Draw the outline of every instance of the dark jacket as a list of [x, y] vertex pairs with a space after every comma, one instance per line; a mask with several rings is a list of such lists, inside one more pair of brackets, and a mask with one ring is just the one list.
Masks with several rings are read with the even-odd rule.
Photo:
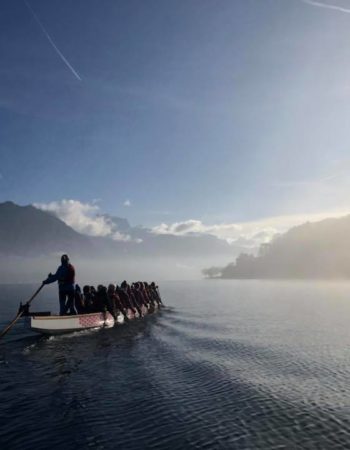
[[67, 292], [74, 291], [75, 275], [75, 271], [74, 266], [68, 263], [69, 264], [63, 264], [59, 266], [55, 274], [49, 274], [48, 278], [42, 283], [46, 284], [50, 284], [58, 280], [59, 291], [63, 292]]

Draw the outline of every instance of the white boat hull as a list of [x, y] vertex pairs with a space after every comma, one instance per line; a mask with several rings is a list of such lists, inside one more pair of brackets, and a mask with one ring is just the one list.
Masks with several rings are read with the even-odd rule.
[[[95, 328], [107, 327], [106, 328], [114, 326], [115, 321], [112, 315], [108, 313], [95, 313], [76, 315], [54, 316], [37, 316], [31, 317], [30, 327], [33, 331], [44, 334], [60, 334]], [[117, 323], [120, 324], [124, 322], [124, 318], [121, 314], [117, 316]]]
[[[115, 325], [123, 324], [125, 320], [123, 314], [118, 313], [116, 322], [110, 313], [95, 312], [97, 313], [74, 315], [57, 316], [59, 315], [41, 316], [34, 316], [30, 317], [30, 329], [38, 333], [52, 335], [57, 334], [61, 334], [84, 330], [96, 328], [109, 328]], [[137, 311], [134, 313], [131, 309], [128, 309], [126, 315], [128, 320], [132, 320], [141, 317]], [[150, 312], [145, 306], [141, 306], [141, 311], [143, 316]]]

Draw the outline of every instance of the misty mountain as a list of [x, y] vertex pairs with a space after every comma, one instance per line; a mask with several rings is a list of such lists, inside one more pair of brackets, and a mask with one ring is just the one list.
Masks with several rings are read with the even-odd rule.
[[214, 255], [234, 256], [238, 254], [237, 249], [231, 246], [226, 242], [210, 235], [190, 236], [156, 235], [146, 228], [138, 227], [132, 227], [126, 219], [104, 215], [107, 220], [113, 224], [113, 230], [128, 238], [117, 240], [110, 237], [94, 237], [81, 234], [75, 231], [52, 213], [40, 210], [32, 206], [19, 206], [11, 202], [0, 203], [0, 254], [4, 255], [25, 256], [42, 256], [54, 254], [61, 252], [68, 252], [77, 257], [101, 257], [108, 258], [131, 257], [154, 257], [158, 256], [182, 258], [191, 257], [198, 257]]
[[64, 223], [55, 216], [49, 213], [40, 210], [30, 205], [26, 206], [19, 206], [10, 201], [0, 204], [0, 254], [5, 255], [24, 256], [48, 254], [65, 251], [68, 249], [85, 254], [92, 251], [93, 245], [89, 238], [78, 233]]
[[203, 274], [208, 277], [229, 278], [329, 278], [350, 278], [350, 215], [339, 219], [328, 219], [313, 223], [307, 223], [293, 228], [284, 234], [277, 236], [271, 243], [262, 245], [257, 256], [241, 253], [235, 261], [224, 267], [213, 267], [203, 270]]

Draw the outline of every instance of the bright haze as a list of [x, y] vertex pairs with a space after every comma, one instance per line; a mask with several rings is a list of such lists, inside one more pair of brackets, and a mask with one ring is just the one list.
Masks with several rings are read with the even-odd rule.
[[132, 225], [146, 227], [150, 234], [157, 236], [212, 236], [232, 247], [232, 253], [218, 251], [211, 260], [190, 262], [179, 259], [173, 264], [179, 271], [178, 276], [193, 275], [206, 265], [228, 263], [244, 248], [252, 251], [291, 227], [305, 222], [347, 215], [350, 190], [348, 122], [350, 111], [350, 5], [349, 1], [273, 0], [206, 0], [148, 1], [86, 0], [79, 2], [64, 0], [2, 0], [0, 19], [0, 202], [10, 200], [20, 205], [33, 204], [40, 209], [53, 213], [79, 233], [142, 245], [142, 240], [110, 226], [109, 216], [125, 217]]

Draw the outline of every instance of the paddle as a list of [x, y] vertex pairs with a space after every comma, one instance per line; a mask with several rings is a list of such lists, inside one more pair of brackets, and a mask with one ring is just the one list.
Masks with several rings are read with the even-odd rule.
[[155, 288], [158, 298], [156, 300], [158, 304], [158, 306], [164, 305], [161, 299], [159, 288], [157, 285]]
[[120, 311], [123, 316], [124, 317], [125, 321], [129, 321], [129, 319], [127, 316], [127, 308], [125, 308], [124, 304], [123, 304], [121, 299], [117, 292], [116, 293], [116, 307], [118, 311]]
[[[13, 325], [17, 322], [24, 312], [24, 308], [22, 308], [22, 309], [17, 315], [11, 323], [2, 331], [0, 335], [0, 339], [7, 334], [7, 332], [11, 329]], [[29, 306], [32, 301], [38, 294], [41, 290], [43, 288], [44, 284], [41, 284], [41, 285], [28, 301], [24, 304]]]
[[128, 310], [120, 310], [122, 314], [124, 317], [124, 319], [126, 322], [130, 320], [127, 315], [127, 312], [124, 312]]

